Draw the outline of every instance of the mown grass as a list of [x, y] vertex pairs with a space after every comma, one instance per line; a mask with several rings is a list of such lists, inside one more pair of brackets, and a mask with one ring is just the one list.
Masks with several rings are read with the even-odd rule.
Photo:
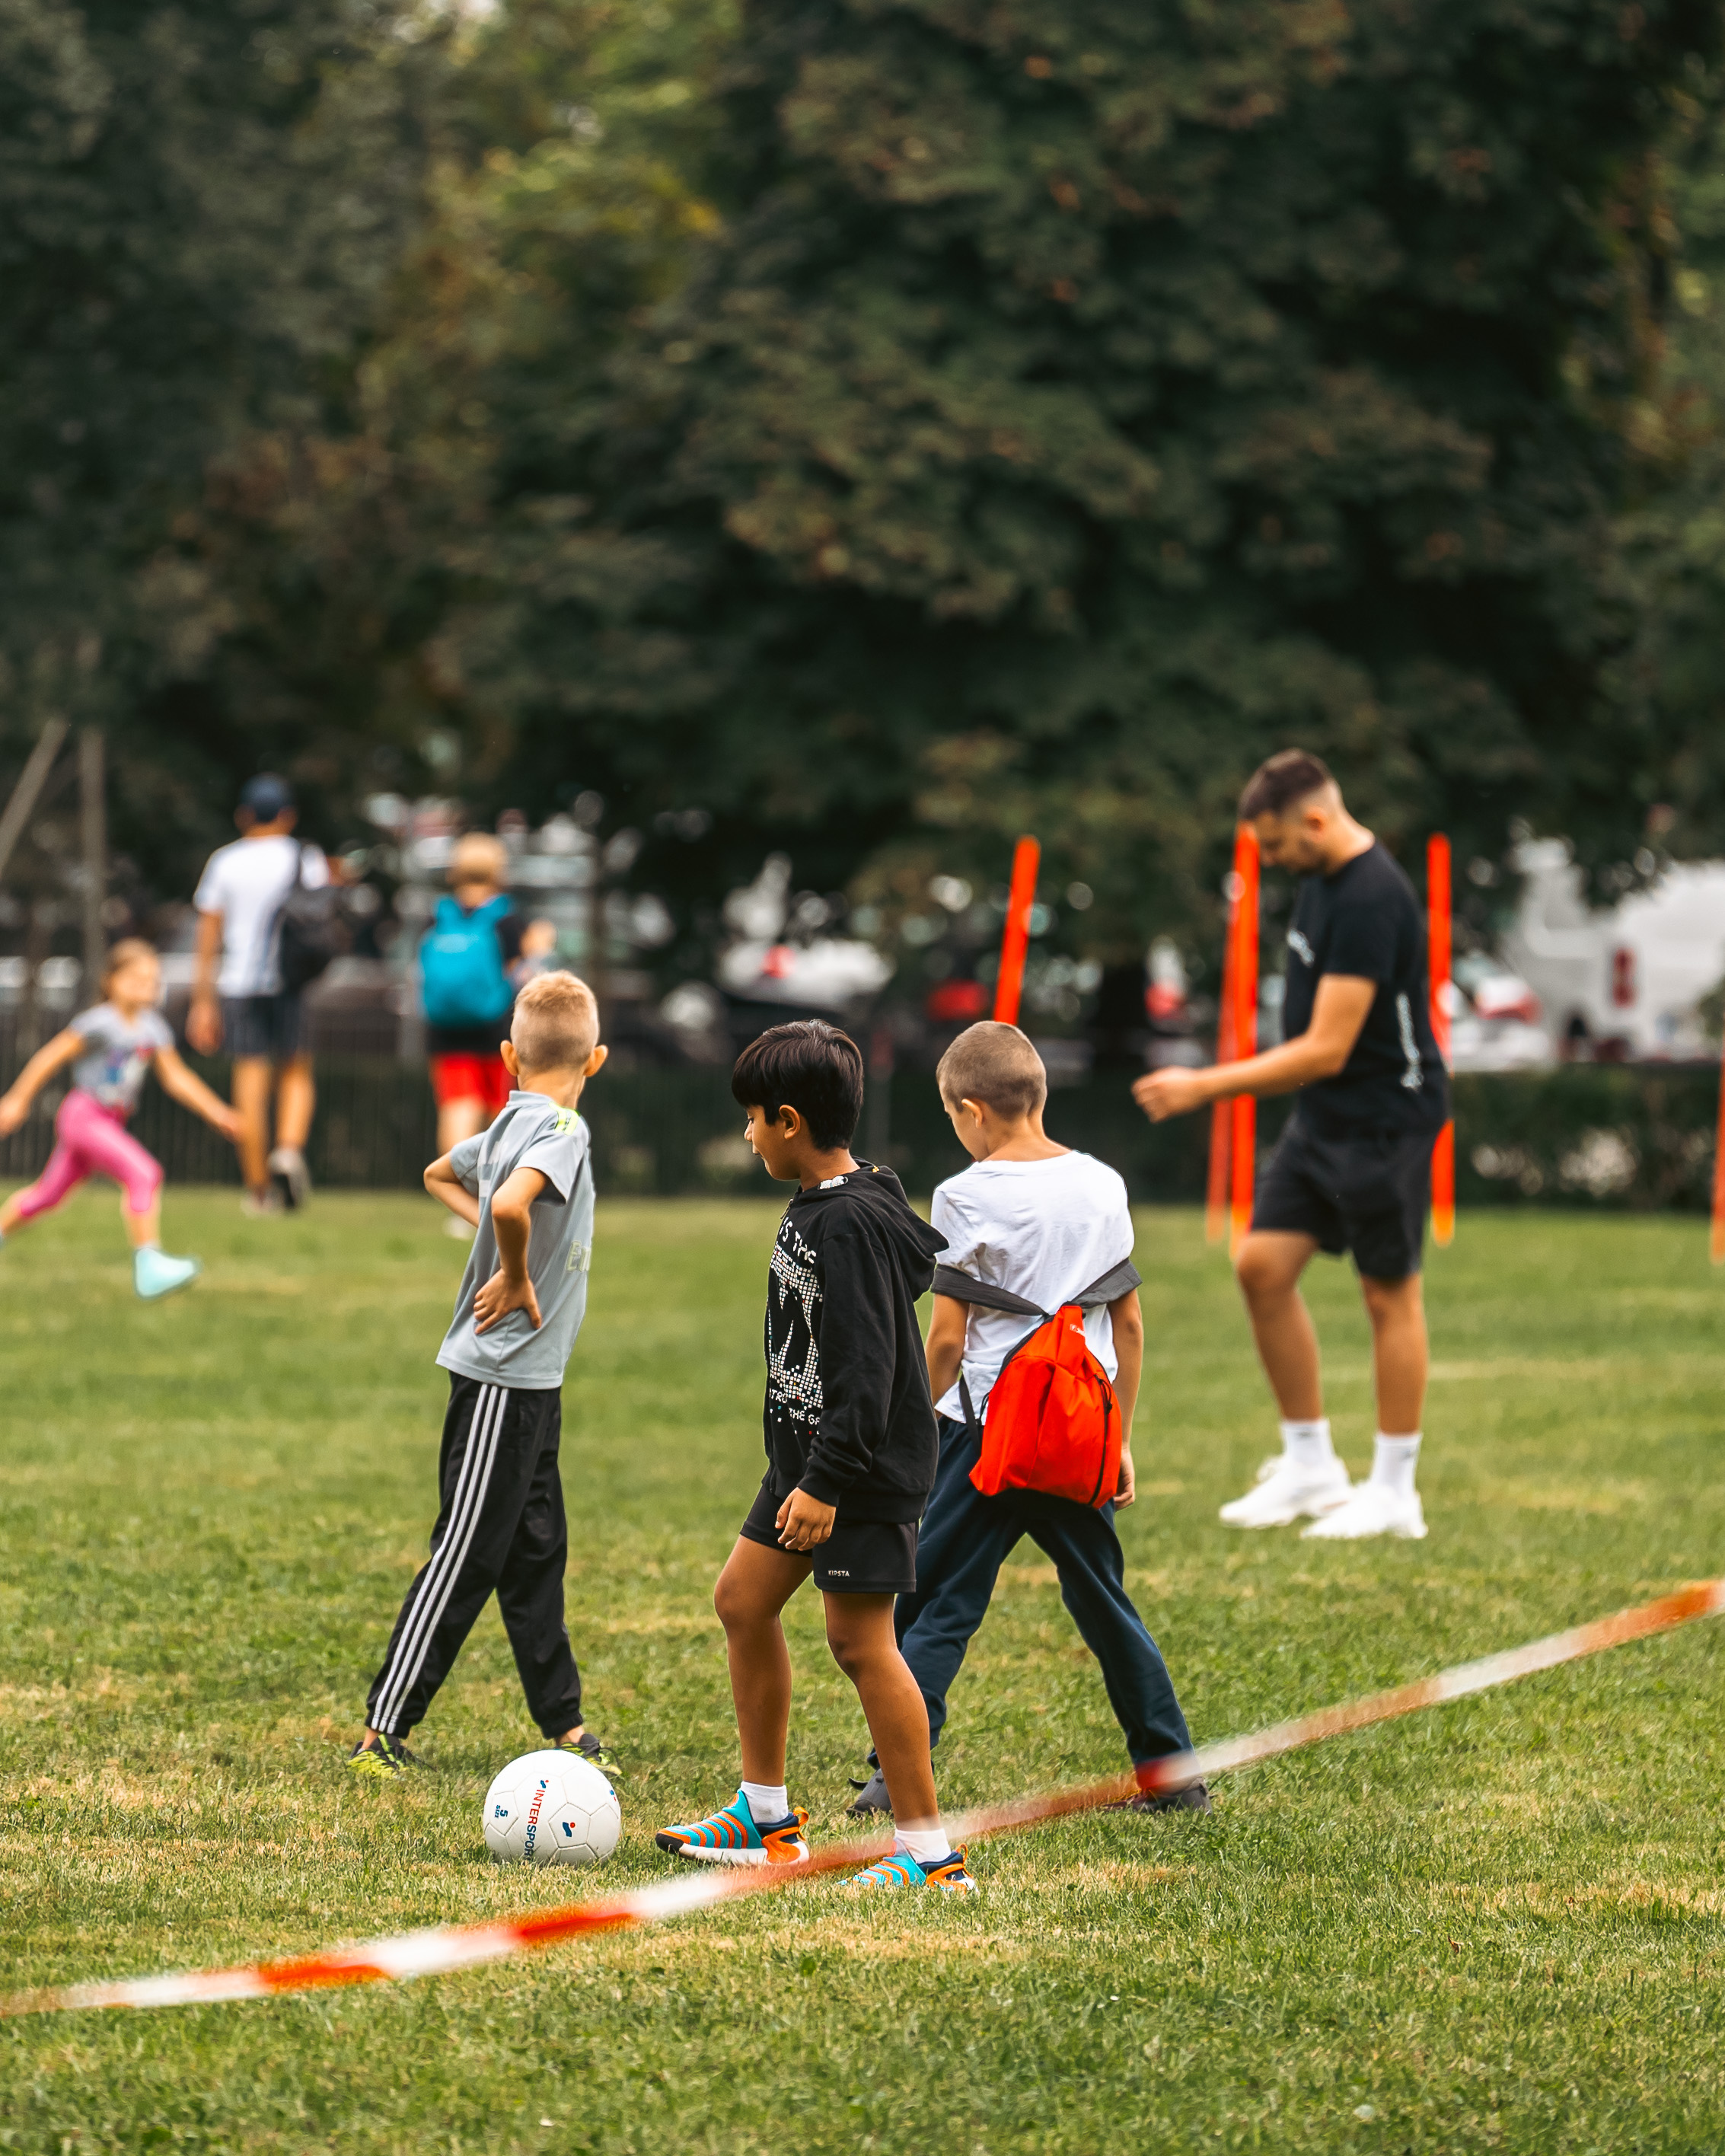
[[[460, 1978], [253, 2005], [0, 2024], [0, 2148], [299, 2150], [1106, 2153], [1165, 2147], [1306, 2151], [1715, 2151], [1725, 2143], [1719, 1632], [1707, 1625], [1286, 1759], [1224, 1785], [1210, 1820], [1091, 1818], [980, 1846], [976, 1902], [901, 1898], [860, 1908], [819, 1882], [650, 1933], [571, 1947]], [[707, 1597], [758, 1471], [759, 1316], [769, 1204], [604, 1204], [589, 1322], [566, 1393], [571, 1619], [596, 1724], [626, 1753], [625, 1847], [602, 1875], [523, 1874], [482, 1861], [478, 1802], [491, 1771], [531, 1741], [501, 1630], [489, 1612], [422, 1735], [433, 1770], [399, 1787], [351, 1787], [338, 1763], [430, 1517], [442, 1383], [431, 1362], [462, 1255], [420, 1201], [330, 1196], [300, 1220], [242, 1223], [226, 1193], [171, 1193], [172, 1240], [205, 1255], [208, 1277], [167, 1306], [135, 1304], [108, 1198], [86, 1198], [0, 1253], [0, 1909], [8, 1983], [27, 1985], [275, 1953], [664, 1876], [650, 1831], [735, 1785], [722, 1653]], [[1246, 1484], [1273, 1429], [1224, 1264], [1183, 1212], [1142, 1220], [1149, 1355], [1139, 1507], [1122, 1521], [1133, 1584], [1202, 1739], [1422, 1672], [1721, 1570], [1721, 1296], [1695, 1225], [1654, 1219], [1475, 1215], [1430, 1272], [1435, 1348], [1424, 1545], [1322, 1547], [1222, 1529], [1214, 1507]], [[948, 1800], [968, 1803], [1111, 1769], [1122, 1754], [1097, 1676], [1028, 1544], [1009, 1572], [959, 1687], [940, 1764]], [[792, 1779], [822, 1832], [834, 1834], [865, 1740], [806, 1595], [793, 1621], [800, 1690]], [[1348, 1276], [1326, 1265], [1314, 1281], [1339, 1439], [1358, 1466], [1371, 1435], [1365, 1337]]]

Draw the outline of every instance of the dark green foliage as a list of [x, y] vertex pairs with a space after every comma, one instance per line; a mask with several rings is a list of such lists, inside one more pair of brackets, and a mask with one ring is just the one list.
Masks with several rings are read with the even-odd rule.
[[1610, 601], [1628, 409], [1648, 370], [1647, 297], [1666, 238], [1650, 167], [1670, 85], [1698, 72], [1717, 34], [1712, 7], [1590, 1], [1148, 8], [1134, 4], [759, 3], [747, 10], [716, 187], [730, 222], [690, 285], [619, 357], [607, 397], [572, 408], [561, 451], [514, 493], [518, 529], [555, 498], [564, 515], [530, 571], [535, 678], [514, 684], [542, 731], [522, 768], [549, 773], [575, 742], [654, 800], [692, 797], [855, 860], [905, 824], [966, 834], [986, 864], [1020, 824], [1054, 839], [1054, 875], [1083, 874], [1105, 896], [1117, 934], [1195, 909], [1240, 782], [1263, 752], [1296, 738], [1334, 757], [1362, 811], [1398, 841], [1446, 824], [1464, 850], [1497, 854], [1512, 813], [1574, 832], [1588, 857], [1626, 850], [1661, 783], [1655, 742], [1626, 726], [1601, 677], [1628, 624]]
[[[1660, 803], [1685, 851], [1725, 831], [1716, 754], [1710, 308], [1692, 282], [1709, 260], [1719, 13], [1710, 0], [1233, 0], [1223, 8], [1096, 0], [524, 0], [457, 37], [411, 39], [354, 0], [125, 8], [0, 3], [0, 226], [9, 303], [0, 344], [0, 578], [9, 749], [60, 706], [114, 727], [122, 776], [117, 834], [162, 891], [182, 890], [246, 769], [285, 762], [331, 838], [375, 784], [460, 791], [482, 814], [598, 789], [615, 824], [700, 807], [711, 829], [655, 839], [635, 874], [697, 906], [783, 843], [803, 882], [911, 903], [936, 865], [992, 884], [1019, 828], [1044, 836], [1046, 890], [1091, 884], [1086, 945], [1123, 956], [1151, 929], [1207, 927], [1238, 784], [1263, 753], [1299, 739], [1332, 758], [1357, 807], [1413, 865], [1429, 828], [1496, 859], [1512, 816], [1572, 834], [1590, 866], [1628, 859]], [[1673, 265], [1684, 338], [1661, 377]]]
[[305, 423], [342, 386], [420, 202], [423, 146], [415, 106], [436, 64], [434, 50], [390, 33], [390, 22], [359, 0], [187, 0], [176, 5], [7, 0], [0, 7], [0, 664], [8, 746], [17, 748], [56, 709], [116, 728], [115, 839], [162, 871], [188, 873], [239, 778], [283, 747], [270, 689], [223, 706], [179, 690], [237, 621], [234, 600], [171, 543], [204, 494], [207, 465], [251, 428]]

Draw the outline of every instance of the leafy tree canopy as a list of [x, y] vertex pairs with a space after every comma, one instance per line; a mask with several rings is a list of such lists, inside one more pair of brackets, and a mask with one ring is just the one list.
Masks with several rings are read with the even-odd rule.
[[703, 803], [920, 875], [934, 843], [896, 837], [908, 822], [991, 863], [1020, 825], [1053, 841], [1055, 870], [1090, 880], [1118, 938], [1201, 908], [1239, 783], [1264, 752], [1297, 739], [1332, 757], [1362, 812], [1403, 845], [1443, 824], [1465, 851], [1498, 855], [1512, 815], [1571, 832], [1591, 857], [1622, 852], [1665, 783], [1656, 738], [1627, 723], [1610, 665], [1628, 638], [1614, 525], [1629, 480], [1633, 415], [1656, 353], [1649, 323], [1672, 239], [1656, 154], [1675, 93], [1708, 95], [1717, 12], [1707, 5], [1442, 0], [1145, 8], [1125, 0], [752, 3], [729, 80], [711, 183], [727, 218], [685, 287], [620, 348], [600, 394], [572, 396], [557, 440], [501, 505], [515, 531], [539, 519], [526, 588], [533, 622], [511, 690], [548, 770], [563, 728], [654, 798], [692, 790]]
[[14, 728], [71, 689], [136, 744], [137, 845], [177, 880], [234, 778], [264, 760], [289, 763], [335, 819], [377, 783], [458, 788], [483, 810], [598, 792], [652, 839], [637, 873], [694, 905], [783, 844], [804, 880], [911, 904], [936, 865], [993, 881], [1017, 829], [1043, 835], [1051, 884], [1093, 886], [1085, 940], [1106, 955], [1159, 928], [1209, 926], [1237, 786], [1264, 753], [1297, 739], [1332, 760], [1357, 808], [1408, 855], [1433, 826], [1491, 860], [1516, 817], [1573, 834], [1590, 864], [1630, 859], [1654, 820], [1695, 847], [1725, 836], [1710, 721], [1719, 697], [1711, 316], [1720, 11], [1704, 0], [1245, 0], [1156, 8], [1107, 0], [525, 0], [449, 33], [328, 0], [121, 10], [13, 0], [0, 9], [13, 115], [0, 177], [23, 303], [1, 331], [10, 474], [0, 494]]

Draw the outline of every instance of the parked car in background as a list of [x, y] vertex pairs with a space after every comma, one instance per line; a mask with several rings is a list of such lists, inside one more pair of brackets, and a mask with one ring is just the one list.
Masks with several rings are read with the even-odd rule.
[[1673, 864], [1652, 885], [1608, 909], [1590, 910], [1567, 843], [1551, 839], [1523, 843], [1516, 859], [1524, 885], [1514, 922], [1501, 940], [1503, 961], [1534, 992], [1558, 1055], [1569, 1058], [1608, 1060], [1693, 1060], [1712, 1053], [1697, 1006], [1725, 975], [1725, 862]]
[[1450, 1019], [1450, 1061], [1457, 1071], [1491, 1071], [1542, 1067], [1554, 1060], [1554, 1046], [1549, 1032], [1542, 1023], [1542, 1004], [1529, 983], [1497, 960], [1481, 954], [1466, 954], [1455, 959], [1446, 1001]]

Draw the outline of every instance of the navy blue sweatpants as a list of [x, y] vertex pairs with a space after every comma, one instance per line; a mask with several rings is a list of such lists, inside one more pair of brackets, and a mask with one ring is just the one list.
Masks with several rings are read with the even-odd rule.
[[1030, 1491], [983, 1496], [968, 1479], [979, 1455], [980, 1440], [963, 1424], [942, 1418], [937, 1475], [917, 1536], [916, 1593], [898, 1598], [894, 1619], [901, 1650], [926, 1699], [932, 1744], [947, 1719], [947, 1696], [985, 1614], [1002, 1564], [1020, 1539], [1028, 1534], [1055, 1566], [1064, 1603], [1101, 1666], [1106, 1691], [1134, 1764], [1190, 1748], [1190, 1738], [1163, 1656], [1124, 1589], [1122, 1555], [1111, 1506], [1098, 1509]]

